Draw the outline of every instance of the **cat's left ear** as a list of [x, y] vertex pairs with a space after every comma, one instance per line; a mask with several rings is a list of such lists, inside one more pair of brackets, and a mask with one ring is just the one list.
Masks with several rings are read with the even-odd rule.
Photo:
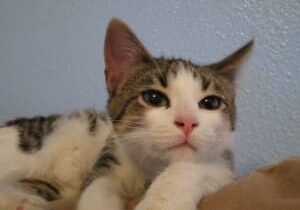
[[109, 93], [112, 94], [120, 85], [120, 84], [128, 79], [129, 75], [132, 75], [137, 67], [150, 61], [151, 57], [146, 49], [133, 32], [125, 23], [118, 19], [115, 18], [110, 21], [106, 34], [104, 50], [104, 53], [106, 69], [105, 72], [107, 85]]
[[237, 51], [228, 56], [224, 59], [216, 63], [209, 65], [209, 68], [213, 69], [213, 70], [218, 72], [221, 75], [228, 79], [229, 81], [234, 82], [236, 76], [241, 66], [248, 57], [252, 48], [254, 44], [254, 40], [251, 40]]

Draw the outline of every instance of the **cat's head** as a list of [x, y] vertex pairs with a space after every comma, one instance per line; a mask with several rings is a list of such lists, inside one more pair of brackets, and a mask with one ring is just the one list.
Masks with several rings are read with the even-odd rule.
[[230, 138], [235, 126], [236, 111], [235, 104], [235, 78], [241, 63], [245, 60], [253, 44], [252, 40], [237, 51], [221, 61], [211, 65], [198, 65], [186, 60], [178, 59], [154, 58], [146, 49], [129, 27], [119, 20], [113, 19], [109, 24], [106, 36], [104, 49], [106, 68], [105, 72], [108, 91], [110, 96], [107, 107], [117, 133], [122, 135], [122, 141], [135, 152], [140, 153], [143, 157], [160, 158], [168, 161], [185, 160], [191, 160], [212, 155], [224, 151], [230, 145]]

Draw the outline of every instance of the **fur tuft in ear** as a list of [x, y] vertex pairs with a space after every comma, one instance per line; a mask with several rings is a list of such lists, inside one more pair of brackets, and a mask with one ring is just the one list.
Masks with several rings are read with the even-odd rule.
[[251, 50], [254, 44], [254, 40], [252, 40], [250, 41], [238, 50], [230, 55], [224, 59], [216, 63], [209, 65], [209, 69], [210, 68], [227, 78], [229, 80], [233, 82], [234, 81], [239, 69], [250, 53]]
[[115, 18], [110, 21], [106, 34], [104, 50], [105, 63], [106, 67], [105, 71], [106, 79], [108, 90], [110, 94], [114, 93], [118, 87], [120, 83], [127, 79], [129, 74], [133, 73], [132, 71], [139, 65], [146, 62], [150, 60], [151, 56], [150, 55], [136, 36], [132, 31], [125, 23], [118, 19]]

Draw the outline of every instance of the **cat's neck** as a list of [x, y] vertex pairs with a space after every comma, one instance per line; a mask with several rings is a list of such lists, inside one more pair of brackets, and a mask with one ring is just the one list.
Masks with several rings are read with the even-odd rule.
[[139, 160], [138, 156], [134, 155], [131, 155], [131, 157], [134, 162], [137, 166], [142, 172], [147, 180], [151, 182], [167, 167], [167, 163], [163, 162], [162, 160], [158, 159], [151, 158], [149, 157], [142, 161]]
[[137, 149], [135, 147], [134, 152], [132, 148], [128, 147], [124, 144], [121, 143], [121, 144], [125, 150], [131, 160], [144, 176], [147, 181], [150, 182], [156, 178], [168, 165], [167, 161], [164, 161], [158, 158], [154, 158], [149, 156], [142, 158], [140, 157], [143, 157], [143, 148]]

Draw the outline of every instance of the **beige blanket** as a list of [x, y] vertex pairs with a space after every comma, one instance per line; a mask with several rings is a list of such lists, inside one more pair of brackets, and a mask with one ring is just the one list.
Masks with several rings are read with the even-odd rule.
[[[290, 158], [274, 165], [264, 167], [245, 177], [240, 180], [229, 185], [204, 199], [199, 206], [199, 210], [300, 210], [300, 157], [293, 158]], [[76, 198], [62, 200], [53, 202], [53, 209], [58, 210], [75, 210]], [[129, 205], [128, 209], [132, 209], [139, 199], [137, 199], [127, 204]]]

